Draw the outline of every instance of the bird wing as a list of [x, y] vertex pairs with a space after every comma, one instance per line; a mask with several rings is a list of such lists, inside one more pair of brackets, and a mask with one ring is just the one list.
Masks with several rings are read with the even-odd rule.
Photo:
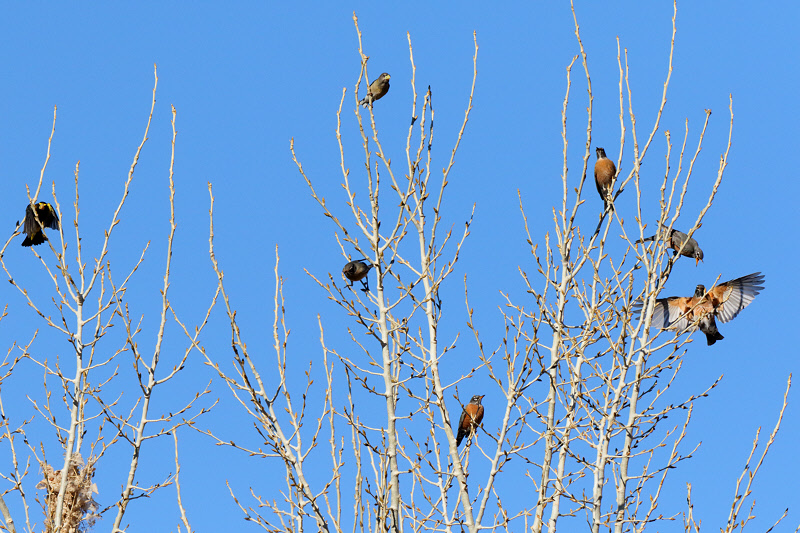
[[59, 229], [59, 219], [57, 214], [54, 208], [51, 204], [45, 202], [45, 203], [39, 205], [39, 216], [44, 226], [53, 229]]
[[670, 298], [656, 300], [652, 323], [664, 329], [668, 327], [683, 331], [689, 327], [692, 320], [692, 310], [696, 303], [694, 297], [668, 297]]
[[459, 431], [461, 431], [462, 426], [463, 428], [463, 424], [466, 414], [466, 409], [462, 409], [462, 412], [459, 419], [458, 424]]
[[[661, 329], [668, 329], [673, 328], [682, 331], [689, 327], [692, 317], [691, 317], [695, 299], [691, 297], [668, 297], [670, 298], [656, 299], [651, 322], [651, 326]], [[643, 306], [641, 300], [634, 303], [632, 309], [634, 313], [640, 312]]]
[[370, 83], [369, 88], [370, 92], [373, 92], [379, 88], [383, 79], [382, 75], [380, 75], [377, 77]]
[[39, 231], [40, 227], [36, 222], [32, 207], [29, 204], [26, 209], [25, 217], [23, 221], [23, 229], [25, 234], [31, 235]]
[[730, 321], [738, 315], [764, 288], [764, 277], [759, 271], [721, 284], [711, 289], [706, 296], [712, 304], [720, 321], [724, 323]]
[[697, 241], [693, 238], [691, 238], [685, 233], [674, 228], [666, 239], [668, 243], [668, 246], [677, 252], [680, 251], [683, 256], [691, 257], [699, 247]]
[[461, 415], [459, 419], [456, 434], [456, 438], [457, 444], [458, 446], [465, 435], [466, 431], [463, 425], [464, 419], [466, 414], [466, 410], [462, 409]]
[[668, 238], [672, 247], [677, 251], [687, 240], [689, 236], [685, 233], [675, 229], [674, 228]]

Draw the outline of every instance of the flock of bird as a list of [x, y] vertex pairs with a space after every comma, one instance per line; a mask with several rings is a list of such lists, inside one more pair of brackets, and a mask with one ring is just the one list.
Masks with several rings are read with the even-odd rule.
[[[764, 277], [759, 271], [718, 285], [707, 291], [702, 283], [697, 285], [694, 295], [687, 297], [669, 297], [656, 300], [651, 324], [661, 329], [673, 329], [682, 332], [699, 328], [705, 335], [709, 346], [724, 338], [719, 332], [716, 323], [717, 318], [724, 323], [733, 319], [763, 290]], [[613, 181], [616, 176], [616, 165], [606, 157], [604, 148], [596, 147], [597, 159], [594, 170], [595, 180], [598, 192], [604, 202], [604, 208], [608, 210], [611, 200]], [[705, 258], [703, 252], [696, 240], [681, 232], [672, 228], [663, 238], [667, 247], [673, 249], [674, 254], [694, 258], [696, 265]], [[640, 300], [634, 304], [633, 312], [641, 312], [644, 303]], [[655, 240], [657, 235], [635, 241], [638, 244]]]
[[[699, 328], [706, 336], [708, 346], [724, 338], [717, 329], [716, 320], [724, 323], [732, 320], [763, 290], [764, 276], [758, 272], [716, 285], [707, 291], [702, 283], [697, 285], [694, 295], [686, 297], [669, 297], [656, 300], [651, 324], [660, 329], [674, 329], [681, 333]], [[604, 203], [604, 210], [613, 209], [613, 185], [617, 173], [615, 163], [607, 157], [604, 148], [597, 147], [594, 174], [597, 190]], [[458, 447], [466, 435], [474, 433], [476, 427], [480, 425], [484, 414], [484, 408], [481, 403], [484, 395], [474, 395], [463, 408], [457, 427], [456, 443]], [[667, 247], [672, 249], [676, 255], [694, 258], [696, 266], [705, 257], [697, 241], [679, 230], [672, 229], [661, 237]], [[361, 281], [363, 292], [369, 292], [368, 275], [373, 265], [367, 258], [349, 261], [342, 270], [342, 276], [350, 282], [347, 286], [352, 287], [353, 282]], [[369, 85], [367, 95], [358, 103], [366, 108], [387, 94], [389, 87], [390, 74], [384, 72]], [[658, 239], [657, 234], [637, 241], [635, 245]], [[633, 312], [641, 312], [644, 303], [640, 300], [634, 304]]]
[[[757, 272], [720, 284], [707, 291], [703, 284], [698, 284], [693, 296], [656, 299], [651, 325], [662, 329], [675, 328], [679, 333], [698, 328], [706, 335], [708, 346], [723, 338], [716, 325], [716, 318], [724, 323], [733, 319], [763, 290], [764, 276]], [[59, 229], [59, 218], [53, 206], [45, 201], [27, 206], [21, 230], [26, 236], [21, 245], [27, 247], [43, 244], [47, 239], [42, 228]], [[597, 190], [604, 203], [604, 209], [613, 208], [612, 198], [613, 184], [616, 174], [616, 166], [606, 155], [604, 148], [598, 147], [594, 174]], [[484, 414], [484, 408], [481, 403], [484, 395], [474, 395], [463, 408], [457, 427], [456, 443], [458, 447], [465, 436], [474, 433], [476, 427], [480, 425]], [[696, 240], [681, 231], [673, 229], [663, 237], [666, 246], [674, 250], [674, 254], [694, 258], [696, 266], [705, 256]], [[349, 261], [342, 270], [343, 277], [351, 282], [346, 286], [351, 287], [353, 282], [362, 281], [363, 292], [368, 292], [368, 273], [374, 265], [366, 258]], [[383, 72], [369, 86], [367, 95], [358, 103], [366, 108], [387, 94], [390, 86], [390, 74]], [[658, 234], [636, 241], [636, 245], [656, 239]], [[634, 312], [640, 312], [643, 306], [642, 300], [634, 304]]]

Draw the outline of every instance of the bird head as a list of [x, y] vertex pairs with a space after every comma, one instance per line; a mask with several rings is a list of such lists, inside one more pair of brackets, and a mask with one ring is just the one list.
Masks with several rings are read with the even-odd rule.
[[597, 157], [598, 159], [607, 157], [606, 156], [606, 154], [604, 148], [600, 147], [597, 147], [596, 149]]
[[702, 297], [707, 293], [703, 284], [698, 284], [696, 287], [695, 293], [695, 297]]
[[702, 250], [698, 247], [697, 246], [694, 253], [694, 257], [696, 261], [696, 267], [700, 261], [703, 261], [704, 255]]
[[485, 395], [474, 395], [469, 403], [480, 404], [482, 399]]
[[391, 76], [387, 73], [384, 73], [380, 76], [384, 79], [388, 81], [389, 80]]

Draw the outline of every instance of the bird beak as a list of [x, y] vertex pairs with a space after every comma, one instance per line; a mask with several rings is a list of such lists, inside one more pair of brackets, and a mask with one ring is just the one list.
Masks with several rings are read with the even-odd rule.
[[697, 257], [695, 258], [696, 262], [696, 267], [699, 263], [700, 259]]

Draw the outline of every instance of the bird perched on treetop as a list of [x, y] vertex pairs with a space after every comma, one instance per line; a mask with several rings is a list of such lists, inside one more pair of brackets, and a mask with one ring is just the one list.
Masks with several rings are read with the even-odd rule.
[[597, 159], [594, 170], [594, 173], [597, 189], [604, 202], [604, 209], [607, 208], [612, 191], [612, 182], [616, 174], [616, 169], [615, 164], [611, 160], [607, 158], [604, 148], [596, 147]]
[[458, 447], [464, 437], [471, 434], [482, 421], [484, 414], [484, 408], [481, 404], [481, 400], [486, 395], [474, 395], [468, 404], [464, 406], [458, 424], [456, 441]]
[[[733, 320], [763, 289], [764, 276], [759, 271], [721, 284], [706, 292], [704, 285], [698, 284], [693, 297], [672, 297], [656, 300], [651, 324], [662, 329], [674, 328], [681, 332], [685, 330], [698, 328], [706, 335], [708, 345], [713, 345], [716, 341], [724, 338], [719, 332], [716, 325], [716, 317], [723, 323]], [[637, 302], [634, 306], [634, 310], [642, 308], [642, 302]]]
[[[30, 203], [26, 208], [26, 213], [23, 222], [23, 231], [27, 237], [22, 241], [22, 246], [31, 247], [29, 246], [42, 244], [47, 238], [44, 234], [42, 227], [54, 229], [59, 229], [59, 219], [55, 210], [52, 205], [46, 202], [39, 202], [35, 204], [36, 215]], [[41, 226], [36, 220], [37, 215], [41, 224]]]
[[366, 108], [369, 105], [386, 95], [390, 87], [390, 75], [384, 72], [377, 77], [369, 86], [367, 94], [359, 103], [361, 105]]
[[363, 280], [362, 283], [364, 287], [363, 291], [365, 292], [369, 291], [368, 284], [368, 279], [366, 277], [373, 265], [365, 259], [358, 259], [360, 260], [349, 261], [344, 267], [342, 271], [342, 276], [351, 282], [346, 286], [351, 287], [353, 282]]
[[[673, 229], [665, 239], [667, 246], [673, 249], [676, 256], [680, 250], [680, 255], [695, 258], [697, 267], [698, 262], [703, 260], [704, 256], [703, 252], [696, 240], [689, 237], [686, 233]], [[635, 241], [636, 244], [654, 240], [657, 236], [655, 235]]]

